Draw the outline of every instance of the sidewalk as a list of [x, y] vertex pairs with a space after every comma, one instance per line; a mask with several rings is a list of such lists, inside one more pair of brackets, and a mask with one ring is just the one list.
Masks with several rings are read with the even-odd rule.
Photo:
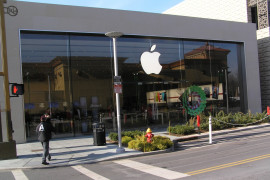
[[[62, 138], [58, 139], [54, 139], [50, 141], [50, 153], [52, 157], [52, 161], [47, 161], [51, 164], [48, 166], [67, 166], [80, 164], [87, 163], [92, 163], [97, 162], [124, 157], [130, 157], [136, 155], [142, 154], [144, 153], [126, 148], [124, 153], [118, 154], [116, 152], [117, 144], [112, 144], [108, 143], [104, 146], [93, 146], [93, 136], [89, 136]], [[0, 161], [0, 169], [32, 168], [48, 167], [41, 164], [42, 152], [43, 152], [42, 147], [40, 142], [29, 142], [31, 143], [18, 144], [16, 145], [17, 149], [17, 159], [3, 160]]]
[[[66, 166], [105, 161], [106, 160], [113, 160], [123, 158], [129, 158], [131, 157], [147, 155], [159, 153], [168, 152], [168, 150], [164, 151], [150, 152], [146, 153], [126, 148], [124, 153], [118, 154], [116, 152], [117, 144], [112, 144], [108, 143], [104, 146], [94, 146], [92, 136], [84, 136], [80, 137], [73, 137], [57, 139], [50, 140], [50, 152], [52, 156], [52, 161], [49, 161], [50, 165], [47, 166], [41, 165], [42, 147], [40, 142], [33, 142], [21, 144], [17, 144], [17, 154], [18, 158], [9, 160], [0, 160], [0, 170], [6, 169], [29, 168], [36, 168], [58, 166]], [[213, 132], [213, 136], [221, 134], [229, 134], [230, 132], [243, 131], [248, 131], [249, 129], [253, 129], [266, 127], [270, 127], [269, 123], [264, 124], [238, 128], [226, 130], [216, 131]], [[200, 138], [208, 136], [208, 133], [205, 133], [187, 136], [178, 137], [174, 136], [169, 136], [164, 130], [159, 132], [154, 132], [155, 135], [162, 135], [170, 137], [171, 140], [179, 139], [180, 138], [187, 139], [190, 137], [198, 136]]]

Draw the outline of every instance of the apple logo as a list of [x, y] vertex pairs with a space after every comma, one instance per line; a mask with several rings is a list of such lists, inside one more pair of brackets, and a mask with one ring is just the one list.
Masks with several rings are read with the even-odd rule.
[[141, 64], [146, 74], [150, 74], [154, 73], [155, 74], [159, 74], [162, 68], [162, 67], [159, 62], [159, 58], [160, 54], [159, 52], [152, 52], [155, 50], [156, 46], [155, 44], [151, 46], [150, 52], [147, 51], [142, 53], [141, 57], [140, 58]]

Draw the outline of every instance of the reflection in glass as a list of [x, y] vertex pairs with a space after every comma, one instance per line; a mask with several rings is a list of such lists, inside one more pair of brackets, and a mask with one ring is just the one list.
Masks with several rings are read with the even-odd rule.
[[70, 112], [69, 113], [70, 103], [69, 98], [70, 91], [65, 82], [69, 82], [68, 76], [65, 73], [68, 67], [67, 48], [67, 44], [68, 36], [64, 35], [51, 34], [21, 33], [21, 45], [22, 67], [23, 78], [25, 86], [24, 103], [25, 101], [25, 112], [26, 130], [27, 136], [30, 140], [36, 136], [34, 131], [36, 126], [40, 120], [40, 116], [46, 112], [50, 113], [52, 116], [52, 122], [56, 128], [57, 133], [71, 133], [72, 131]]
[[[240, 94], [239, 69], [240, 57], [237, 50], [241, 44], [209, 41], [202, 41], [136, 36], [124, 36], [118, 39], [118, 56], [119, 72], [122, 78], [123, 93], [120, 95], [123, 129], [160, 125], [166, 126], [170, 123], [185, 123], [190, 117], [183, 108], [182, 95], [189, 86], [200, 86], [204, 91], [207, 98], [207, 106], [205, 112], [217, 113], [221, 110], [231, 112], [240, 111]], [[48, 110], [52, 113], [55, 124], [59, 132], [59, 136], [92, 133], [91, 124], [98, 121], [105, 121], [107, 130], [115, 128], [115, 105], [113, 93], [113, 58], [112, 41], [104, 35], [92, 34], [54, 33], [39, 33], [24, 31], [21, 34], [22, 67], [25, 87], [25, 96], [24, 94], [26, 127], [28, 139], [34, 136], [31, 130], [39, 120], [40, 115]], [[140, 59], [142, 52], [150, 51], [151, 45], [156, 45], [155, 51], [161, 54], [159, 60], [163, 70], [158, 74], [146, 74], [142, 67]], [[197, 103], [198, 98], [195, 93], [190, 95], [189, 104]]]

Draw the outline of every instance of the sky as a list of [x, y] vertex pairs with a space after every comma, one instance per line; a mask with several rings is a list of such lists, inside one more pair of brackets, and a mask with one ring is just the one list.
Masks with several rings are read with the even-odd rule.
[[80, 6], [93, 7], [102, 8], [115, 9], [124, 10], [137, 11], [144, 12], [161, 13], [179, 3], [185, 0], [16, 0], [19, 1], [36, 2], [40, 3], [57, 4], [67, 5]]

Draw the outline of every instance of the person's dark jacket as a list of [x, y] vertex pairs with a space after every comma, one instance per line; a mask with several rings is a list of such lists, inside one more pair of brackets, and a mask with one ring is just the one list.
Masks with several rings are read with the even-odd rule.
[[41, 122], [36, 128], [36, 131], [38, 136], [38, 140], [41, 142], [45, 142], [50, 140], [52, 136], [52, 132], [55, 132], [55, 129], [49, 121], [45, 121]]

